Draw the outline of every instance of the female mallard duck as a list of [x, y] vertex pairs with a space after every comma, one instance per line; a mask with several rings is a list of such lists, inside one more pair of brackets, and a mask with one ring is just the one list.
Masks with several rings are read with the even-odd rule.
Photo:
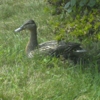
[[65, 58], [76, 56], [78, 56], [83, 53], [86, 52], [86, 51], [81, 48], [79, 43], [66, 43], [63, 41], [58, 42], [54, 40], [45, 42], [40, 44], [38, 44], [37, 37], [37, 28], [36, 23], [32, 20], [30, 20], [28, 21], [14, 31], [17, 32], [18, 32], [26, 29], [30, 31], [30, 39], [26, 47], [26, 53], [29, 58], [33, 57], [34, 54], [37, 50], [38, 48], [38, 51], [46, 54], [58, 57], [61, 55]]

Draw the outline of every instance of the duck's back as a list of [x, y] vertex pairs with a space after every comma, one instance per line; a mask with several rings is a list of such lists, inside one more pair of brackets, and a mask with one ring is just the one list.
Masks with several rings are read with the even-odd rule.
[[54, 40], [50, 41], [44, 42], [40, 44], [39, 43], [38, 50], [39, 48], [39, 52], [50, 55], [51, 53], [52, 55], [52, 51], [53, 52], [57, 49], [58, 45], [58, 42]]
[[73, 51], [80, 50], [81, 48], [79, 43], [74, 43], [70, 42], [66, 43], [67, 42], [63, 41], [58, 42], [53, 40], [51, 41], [50, 41], [39, 44], [39, 52], [42, 52], [40, 53], [45, 54], [58, 57], [61, 55], [64, 55], [62, 56], [66, 58], [70, 55], [68, 54], [73, 55]]

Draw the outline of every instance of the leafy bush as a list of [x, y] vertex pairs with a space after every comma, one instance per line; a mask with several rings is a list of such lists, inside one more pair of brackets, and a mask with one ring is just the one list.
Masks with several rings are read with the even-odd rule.
[[[100, 37], [99, 33], [100, 29], [100, 13], [99, 15], [100, 9], [99, 10], [100, 6], [100, 1], [98, 0], [66, 0], [66, 3], [65, 0], [50, 0], [50, 1], [56, 9], [58, 6], [58, 8], [62, 8], [61, 11], [60, 18], [62, 19], [56, 23], [53, 23], [53, 24], [55, 28], [55, 32], [57, 35], [57, 40], [59, 40], [63, 39], [67, 40], [69, 35], [75, 38], [76, 37], [77, 39], [77, 36], [79, 40], [85, 40], [86, 42], [87, 38], [89, 40], [93, 39], [91, 40], [98, 40]], [[59, 2], [59, 5], [56, 5], [56, 3], [58, 4]]]
[[[47, 0], [49, 3], [53, 5], [56, 9], [54, 10], [59, 10], [57, 9], [61, 10], [64, 10], [69, 13], [73, 11], [73, 12], [77, 12], [81, 10], [84, 10], [84, 8], [89, 8], [87, 9], [96, 8], [100, 8], [100, 1], [98, 0]], [[61, 8], [62, 8], [63, 9], [61, 9]], [[60, 10], [60, 12], [61, 12], [61, 11]]]
[[98, 0], [71, 0], [65, 4], [64, 8], [68, 13], [69, 11], [69, 13], [73, 11], [77, 12], [78, 10], [77, 8], [81, 9], [79, 11], [82, 10], [80, 11], [84, 10], [84, 8], [90, 9], [94, 7], [94, 8], [98, 8], [100, 5], [100, 1]]

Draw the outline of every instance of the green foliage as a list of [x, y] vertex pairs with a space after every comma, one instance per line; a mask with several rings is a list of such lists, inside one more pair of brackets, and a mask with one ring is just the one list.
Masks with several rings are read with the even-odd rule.
[[[69, 34], [73, 36], [71, 37], [78, 37], [80, 41], [81, 40], [88, 40], [86, 39], [98, 40], [100, 38], [99, 34], [100, 28], [100, 23], [99, 19], [100, 21], [99, 15], [100, 17], [99, 11], [100, 1], [96, 0], [70, 0], [66, 3], [62, 1], [62, 3], [65, 3], [65, 5], [60, 5], [63, 6], [64, 6], [61, 13], [60, 18], [61, 18], [59, 22], [56, 22], [59, 23], [57, 28], [56, 24], [55, 22], [54, 25], [55, 29], [55, 33], [57, 33], [57, 40], [59, 40], [63, 39], [67, 40], [67, 38]], [[56, 0], [57, 3], [58, 0]], [[59, 8], [59, 5], [58, 6]]]
[[[64, 7], [67, 12], [69, 13], [73, 11], [75, 11], [75, 7], [76, 7], [76, 9], [80, 8], [81, 10], [85, 8], [83, 7], [87, 8], [85, 7], [89, 8], [87, 7], [91, 8], [96, 7], [98, 6], [99, 8], [100, 2], [96, 0], [70, 0], [70, 1], [66, 3]], [[77, 13], [77, 9], [76, 11]]]
[[[54, 6], [56, 8], [58, 8], [54, 10], [61, 10], [63, 11], [64, 10], [69, 13], [74, 12], [80, 13], [78, 11], [78, 9], [83, 10], [85, 8], [91, 9], [92, 8], [99, 8], [100, 4], [100, 1], [96, 0], [48, 0], [48, 2]], [[58, 9], [61, 8], [63, 9]], [[60, 11], [60, 12], [61, 12], [62, 11]]]
[[81, 18], [80, 14], [77, 14], [75, 18], [71, 17], [73, 16], [66, 17], [64, 18], [69, 19], [65, 21], [65, 19], [63, 20], [59, 20], [63, 22], [56, 21], [58, 22], [56, 22], [52, 23], [54, 28], [55, 28], [54, 33], [56, 34], [56, 38], [57, 40], [61, 40], [63, 39], [67, 41], [70, 41], [71, 36], [74, 37], [72, 40], [75, 40], [75, 37], [80, 40], [98, 40], [100, 38], [99, 33], [100, 29], [99, 14], [98, 16], [97, 11], [94, 11], [90, 13], [87, 15], [83, 15]]
[[98, 39], [99, 38], [98, 35], [99, 37], [100, 26], [100, 22], [98, 21], [99, 13], [98, 15], [97, 11], [93, 11], [93, 12], [86, 14], [88, 15], [84, 15], [81, 17], [80, 18], [78, 14], [75, 19], [72, 19], [74, 20], [70, 23], [69, 24], [71, 28], [70, 34], [72, 34], [76, 36], [81, 36], [82, 39], [88, 39], [86, 38], [91, 39]]

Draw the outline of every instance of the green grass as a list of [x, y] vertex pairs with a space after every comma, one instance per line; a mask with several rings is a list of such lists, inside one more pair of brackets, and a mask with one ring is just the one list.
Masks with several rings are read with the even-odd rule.
[[55, 37], [53, 33], [52, 35], [53, 28], [49, 25], [49, 21], [54, 19], [54, 21], [58, 19], [48, 13], [50, 12], [45, 12], [44, 8], [48, 5], [42, 0], [29, 0], [31, 1], [25, 0], [1, 0], [0, 3], [0, 56], [0, 100], [100, 100], [100, 75], [96, 69], [96, 64], [94, 69], [93, 71], [91, 67], [95, 65], [91, 64], [82, 68], [85, 66], [79, 65], [74, 65], [68, 62], [67, 60], [64, 62], [59, 59], [55, 58], [46, 57], [42, 57], [38, 55], [31, 59], [28, 59], [25, 54], [24, 49], [29, 38], [29, 36], [28, 31], [24, 31], [19, 33], [15, 33], [14, 30], [24, 23], [26, 20], [30, 19], [34, 19], [38, 26], [38, 38], [39, 42], [42, 42], [56, 38]]

